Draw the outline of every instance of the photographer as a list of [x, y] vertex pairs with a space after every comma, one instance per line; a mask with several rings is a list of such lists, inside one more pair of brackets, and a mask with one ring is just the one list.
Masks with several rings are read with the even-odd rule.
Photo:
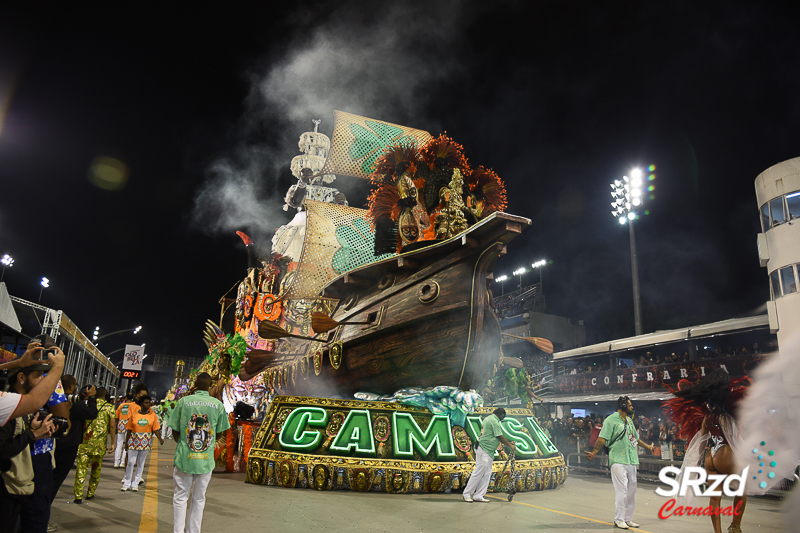
[[[48, 400], [58, 385], [65, 363], [65, 354], [55, 345], [47, 354], [50, 371], [29, 394], [23, 396], [12, 392], [6, 392], [0, 388], [0, 426], [4, 426], [10, 419], [33, 413], [43, 406]], [[29, 366], [42, 362], [41, 358], [42, 346], [37, 342], [31, 342], [21, 358], [0, 365], [0, 370], [6, 370], [13, 374], [20, 368]], [[9, 375], [9, 385], [13, 386], [13, 383]]]
[[53, 471], [53, 489], [51, 501], [55, 499], [59, 489], [71, 470], [78, 454], [78, 448], [82, 441], [85, 422], [96, 418], [98, 414], [96, 399], [96, 391], [94, 386], [86, 386], [81, 389], [79, 394], [76, 394], [77, 388], [77, 380], [71, 375], [65, 375], [60, 379], [69, 403], [69, 431], [59, 441], [54, 453], [55, 457], [55, 467]]
[[34, 485], [33, 481], [34, 475], [31, 457], [29, 450], [29, 445], [39, 438], [50, 436], [54, 430], [51, 414], [42, 420], [39, 412], [32, 419], [28, 424], [22, 417], [18, 417], [12, 422], [0, 428], [0, 469], [3, 473], [0, 482], [0, 515], [3, 519], [0, 523], [0, 533], [13, 532], [17, 530], [18, 522], [23, 503], [33, 493]]
[[[33, 476], [33, 492], [21, 502], [21, 531], [28, 533], [45, 533], [48, 527], [52, 490], [52, 461], [51, 452], [54, 446], [53, 436], [67, 428], [67, 419], [57, 417], [63, 412], [68, 415], [68, 410], [65, 405], [66, 400], [59, 382], [46, 404], [54, 418], [46, 417], [55, 426], [55, 432], [48, 432], [35, 440], [30, 453]], [[50, 365], [37, 364], [17, 369], [8, 377], [16, 393], [24, 396], [31, 395], [49, 376], [45, 377], [43, 373], [51, 370]], [[22, 453], [28, 453], [25, 449]]]

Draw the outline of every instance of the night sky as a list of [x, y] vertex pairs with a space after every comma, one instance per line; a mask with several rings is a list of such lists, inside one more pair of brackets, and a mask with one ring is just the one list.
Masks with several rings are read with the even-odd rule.
[[[759, 222], [753, 182], [763, 169], [800, 155], [800, 37], [791, 3], [692, 2], [644, 3], [535, 2], [369, 2], [260, 2], [244, 6], [131, 9], [107, 6], [82, 12], [67, 4], [37, 11], [0, 7], [0, 252], [17, 260], [4, 276], [11, 294], [37, 302], [42, 275], [52, 280], [40, 303], [66, 312], [87, 334], [143, 326], [140, 336], [116, 336], [99, 346], [107, 352], [133, 341], [148, 343], [148, 351], [191, 357], [206, 355], [200, 335], [206, 319], [219, 317], [218, 299], [246, 273], [246, 252], [235, 230], [244, 230], [265, 248], [273, 231], [292, 217], [280, 209], [285, 191], [294, 181], [288, 168], [300, 134], [313, 128], [311, 119], [322, 119], [320, 131], [331, 135], [334, 109], [449, 135], [463, 146], [471, 164], [492, 167], [508, 185], [509, 212], [530, 218], [534, 225], [509, 245], [509, 254], [497, 262], [496, 276], [545, 257], [550, 262], [543, 273], [548, 312], [586, 321], [589, 343], [634, 334], [628, 230], [610, 215], [610, 182], [635, 168], [656, 164], [655, 192], [636, 224], [645, 332], [762, 313], [769, 294], [766, 271], [758, 266], [756, 243]], [[130, 170], [124, 187], [113, 191], [98, 186], [91, 169], [103, 157], [116, 158]], [[335, 182], [353, 206], [365, 206], [368, 185], [343, 176]]]

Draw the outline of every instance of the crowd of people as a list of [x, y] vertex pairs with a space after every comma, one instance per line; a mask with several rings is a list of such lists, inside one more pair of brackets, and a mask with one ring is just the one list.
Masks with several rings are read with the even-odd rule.
[[[631, 365], [620, 358], [618, 367], [624, 369], [631, 368], [643, 368], [666, 364], [685, 363], [691, 360], [689, 352], [685, 350], [665, 354], [653, 353], [649, 350], [643, 355], [630, 357]], [[737, 348], [731, 347], [713, 349], [709, 347], [697, 353], [695, 360], [703, 360], [716, 359], [749, 355], [756, 355], [774, 352], [776, 349], [773, 342], [770, 342], [766, 351], [761, 349], [758, 343], [754, 343], [752, 347], [741, 346]], [[565, 373], [570, 375], [597, 372], [606, 372], [611, 370], [607, 357], [603, 357], [593, 361], [582, 361], [576, 364], [571, 368], [567, 367]]]
[[[584, 417], [576, 417], [566, 414], [560, 418], [542, 421], [543, 426], [559, 448], [575, 450], [577, 445], [583, 451], [593, 446], [592, 438], [596, 436], [607, 414], [591, 413]], [[656, 443], [661, 446], [678, 442], [682, 447], [686, 442], [678, 436], [680, 432], [680, 426], [664, 417], [660, 418], [649, 418], [643, 415], [639, 415], [632, 421], [643, 441]]]
[[[147, 457], [157, 439], [162, 445], [171, 435], [176, 443], [173, 476], [173, 517], [176, 531], [199, 532], [205, 503], [205, 492], [215, 465], [214, 446], [216, 435], [230, 427], [227, 414], [221, 401], [210, 396], [211, 376], [203, 372], [197, 376], [193, 390], [177, 401], [159, 405], [150, 397], [146, 384], [140, 383], [124, 398], [111, 399], [105, 388], [87, 384], [79, 388], [74, 376], [64, 374], [65, 355], [56, 345], [45, 349], [39, 342], [32, 342], [21, 358], [0, 364], [0, 468], [0, 533], [40, 533], [57, 530], [57, 524], [50, 523], [50, 508], [69, 472], [74, 468], [73, 502], [77, 505], [94, 498], [99, 483], [102, 462], [106, 453], [114, 453], [114, 468], [125, 468], [121, 491], [139, 492]], [[187, 503], [190, 498], [193, 502], [187, 518]]]

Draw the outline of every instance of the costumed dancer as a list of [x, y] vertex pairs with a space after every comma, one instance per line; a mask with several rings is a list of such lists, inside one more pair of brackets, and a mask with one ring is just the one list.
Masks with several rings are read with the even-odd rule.
[[[738, 403], [744, 396], [750, 380], [746, 378], [731, 379], [730, 375], [722, 368], [716, 368], [694, 386], [687, 380], [681, 380], [678, 384], [678, 390], [670, 390], [676, 397], [663, 403], [669, 416], [680, 427], [679, 438], [691, 440], [686, 450], [679, 481], [687, 474], [687, 467], [704, 466], [708, 475], [741, 475], [742, 469], [737, 456], [742, 456], [740, 431], [735, 416]], [[728, 533], [741, 533], [741, 523], [747, 500], [746, 492], [734, 499], [734, 515]], [[714, 533], [722, 533], [720, 514], [711, 514]], [[711, 496], [710, 506], [715, 509], [720, 508], [721, 496]], [[687, 491], [685, 505], [691, 506], [695, 496], [693, 488]]]

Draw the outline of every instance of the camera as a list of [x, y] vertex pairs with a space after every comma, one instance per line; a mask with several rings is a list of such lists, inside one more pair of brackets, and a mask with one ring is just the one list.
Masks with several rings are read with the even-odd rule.
[[[50, 437], [57, 438], [62, 437], [65, 433], [69, 425], [69, 421], [65, 418], [53, 416], [50, 421], [54, 424], [54, 432]], [[42, 421], [44, 420], [51, 414], [49, 410], [45, 408], [38, 409], [39, 420]]]
[[42, 360], [46, 360], [46, 354], [49, 352], [54, 354], [54, 348], [56, 347], [56, 343], [54, 339], [48, 335], [43, 333], [32, 338], [30, 342], [37, 342], [41, 344], [44, 349], [40, 352], [40, 356]]

